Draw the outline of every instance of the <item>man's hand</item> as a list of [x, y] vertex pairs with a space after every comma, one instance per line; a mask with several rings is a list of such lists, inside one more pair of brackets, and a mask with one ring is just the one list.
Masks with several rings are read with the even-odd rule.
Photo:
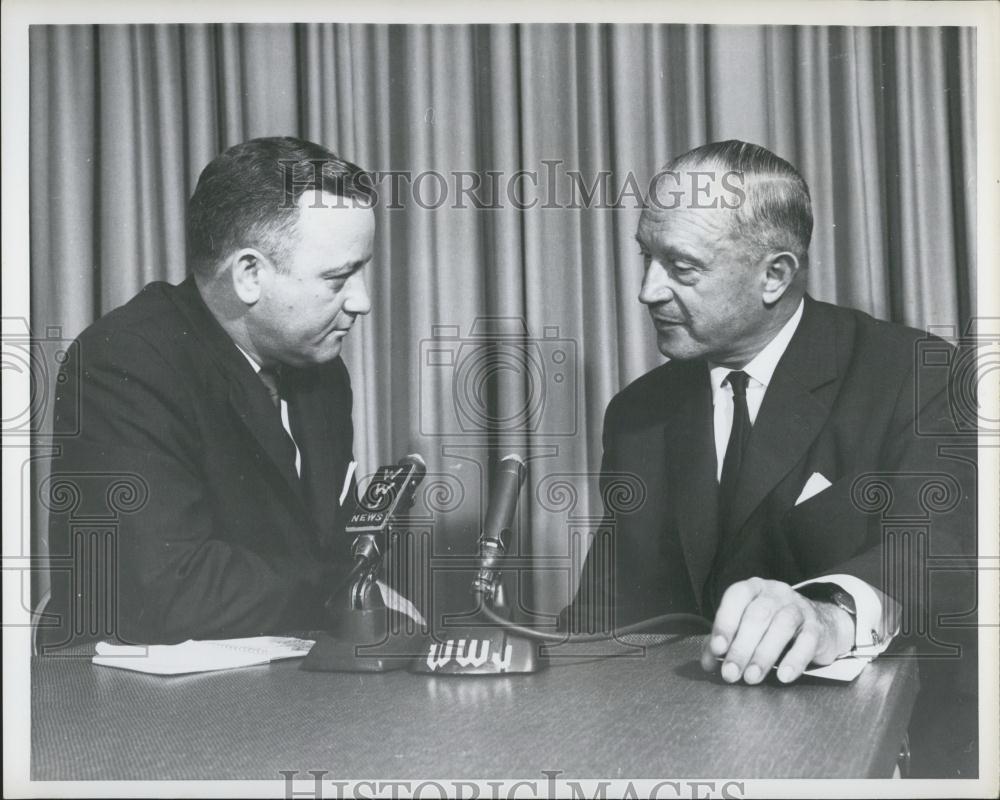
[[759, 683], [779, 660], [787, 646], [792, 645], [780, 660], [777, 678], [784, 683], [795, 681], [811, 663], [825, 666], [854, 646], [854, 621], [847, 612], [833, 604], [808, 600], [784, 582], [754, 578], [732, 584], [724, 594], [714, 621], [712, 633], [702, 652], [701, 665], [707, 671], [714, 671], [719, 657], [724, 658], [721, 673], [724, 680], [733, 684], [742, 678], [749, 684]]

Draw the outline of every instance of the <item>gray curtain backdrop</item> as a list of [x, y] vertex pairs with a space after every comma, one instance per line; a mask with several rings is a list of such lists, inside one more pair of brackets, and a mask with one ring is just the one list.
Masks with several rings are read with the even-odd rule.
[[[612, 200], [631, 174], [640, 188], [671, 156], [708, 141], [737, 137], [767, 146], [799, 167], [811, 188], [816, 220], [808, 281], [812, 295], [917, 327], [964, 325], [975, 309], [975, 32], [968, 29], [657, 25], [392, 26], [292, 25], [35, 26], [31, 31], [31, 261], [33, 330], [58, 324], [67, 338], [153, 281], [185, 278], [183, 208], [204, 165], [224, 148], [250, 137], [291, 134], [314, 140], [371, 170], [441, 173], [449, 194], [437, 208], [441, 184], [433, 175], [402, 191], [399, 209], [380, 204], [375, 258], [367, 273], [374, 310], [347, 339], [344, 354], [354, 384], [356, 449], [362, 475], [406, 452], [423, 452], [433, 474], [424, 504], [433, 517], [433, 550], [440, 555], [472, 551], [492, 460], [513, 448], [533, 457], [519, 521], [518, 550], [530, 548], [546, 568], [522, 584], [524, 603], [550, 611], [567, 602], [597, 499], [589, 474], [599, 469], [602, 412], [616, 390], [662, 361], [646, 314], [637, 301], [643, 266], [633, 237], [639, 212], [634, 197], [567, 207], [576, 171], [588, 188], [606, 171]], [[498, 375], [476, 374], [475, 320], [482, 325], [526, 325], [530, 341], [525, 362], [505, 364]], [[520, 170], [538, 173], [538, 188], [522, 176], [513, 187], [536, 206], [521, 209], [501, 192], [500, 208], [482, 210], [456, 200], [456, 173], [501, 172], [507, 181]]]

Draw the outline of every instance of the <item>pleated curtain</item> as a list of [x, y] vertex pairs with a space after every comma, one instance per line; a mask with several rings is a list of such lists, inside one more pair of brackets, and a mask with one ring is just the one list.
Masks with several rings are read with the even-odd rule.
[[[421, 176], [419, 193], [404, 184], [399, 207], [388, 208], [381, 183], [375, 256], [366, 274], [374, 308], [344, 343], [355, 394], [356, 455], [363, 475], [407, 452], [423, 452], [430, 466], [427, 503], [438, 560], [472, 551], [495, 458], [514, 448], [530, 456], [530, 474], [522, 495], [516, 550], [535, 554], [539, 569], [516, 590], [524, 605], [552, 612], [568, 601], [589, 526], [600, 505], [593, 478], [600, 465], [602, 416], [608, 400], [629, 381], [662, 362], [648, 318], [637, 300], [643, 269], [634, 237], [639, 210], [633, 199], [560, 208], [543, 190], [554, 174], [561, 198], [605, 172], [613, 195], [632, 177], [640, 188], [672, 156], [708, 141], [738, 138], [765, 145], [796, 165], [810, 184], [816, 221], [807, 280], [813, 296], [918, 327], [964, 326], [975, 309], [975, 33], [972, 29], [665, 25], [581, 25], [399, 26], [281, 25], [33, 26], [30, 38], [30, 123], [31, 315], [34, 330], [57, 325], [68, 338], [157, 279], [177, 283], [186, 277], [183, 210], [202, 168], [227, 146], [260, 135], [294, 135], [320, 142], [371, 171]], [[506, 181], [521, 170], [538, 174], [537, 204], [525, 209], [507, 198], [490, 210], [456, 202], [457, 173], [499, 172]], [[477, 352], [473, 333], [493, 325], [526, 329], [529, 364], [498, 361], [500, 373], [477, 375], [466, 359]], [[535, 186], [523, 175], [516, 184], [530, 200]], [[440, 181], [443, 175], [449, 197], [436, 204]], [[445, 351], [453, 365], [430, 362]], [[36, 536], [45, 513], [36, 507]]]

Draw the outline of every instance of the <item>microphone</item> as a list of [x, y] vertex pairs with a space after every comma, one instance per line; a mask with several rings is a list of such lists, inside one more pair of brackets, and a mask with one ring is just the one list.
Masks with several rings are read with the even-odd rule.
[[479, 542], [479, 570], [472, 584], [472, 592], [481, 595], [491, 602], [497, 598], [502, 560], [509, 547], [519, 493], [526, 474], [526, 464], [518, 454], [509, 454], [502, 459], [492, 489]]
[[373, 569], [380, 563], [385, 547], [385, 540], [394, 517], [412, 506], [416, 490], [426, 474], [426, 463], [419, 454], [410, 454], [402, 458], [394, 465], [381, 466], [375, 473], [362, 496], [358, 499], [356, 507], [345, 527], [345, 531], [352, 539], [351, 550], [357, 567], [363, 566], [366, 571]]
[[[376, 584], [389, 534], [397, 516], [412, 506], [416, 490], [426, 474], [426, 464], [421, 456], [411, 453], [394, 464], [379, 467], [362, 496], [356, 499], [355, 508], [344, 529], [351, 539], [351, 550], [355, 563], [350, 573], [327, 600], [325, 605], [330, 616], [327, 629], [316, 633], [316, 642], [300, 666], [302, 670], [328, 672], [382, 672], [406, 667], [427, 637], [419, 631], [416, 635], [396, 629]], [[348, 587], [347, 606], [341, 605], [345, 583]]]

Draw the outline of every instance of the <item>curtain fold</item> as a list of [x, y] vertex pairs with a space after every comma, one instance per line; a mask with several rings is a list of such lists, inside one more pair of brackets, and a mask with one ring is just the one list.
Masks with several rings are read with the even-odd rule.
[[[422, 451], [441, 481], [455, 483], [455, 501], [434, 552], [471, 552], [495, 457], [518, 448], [532, 458], [518, 546], [556, 560], [520, 592], [527, 605], [553, 611], [569, 599], [581, 547], [573, 538], [599, 506], [594, 479], [600, 464], [602, 411], [617, 389], [662, 361], [638, 294], [642, 274], [636, 243], [637, 195], [669, 157], [707, 141], [738, 137], [769, 147], [798, 166], [811, 187], [816, 223], [807, 282], [813, 295], [914, 326], [965, 326], [975, 308], [975, 31], [970, 29], [659, 25], [501, 25], [409, 26], [255, 25], [35, 26], [31, 29], [31, 315], [35, 332], [57, 324], [68, 338], [154, 280], [184, 279], [184, 206], [202, 168], [222, 149], [253, 136], [291, 134], [317, 141], [374, 172], [406, 172], [393, 208], [390, 179], [379, 181], [376, 254], [367, 276], [374, 309], [344, 343], [355, 394], [356, 451], [363, 475], [403, 452]], [[523, 325], [522, 362], [508, 361], [496, 375], [476, 374], [476, 324]], [[428, 350], [451, 352], [452, 367], [429, 363]], [[580, 202], [592, 189], [603, 203]]]

